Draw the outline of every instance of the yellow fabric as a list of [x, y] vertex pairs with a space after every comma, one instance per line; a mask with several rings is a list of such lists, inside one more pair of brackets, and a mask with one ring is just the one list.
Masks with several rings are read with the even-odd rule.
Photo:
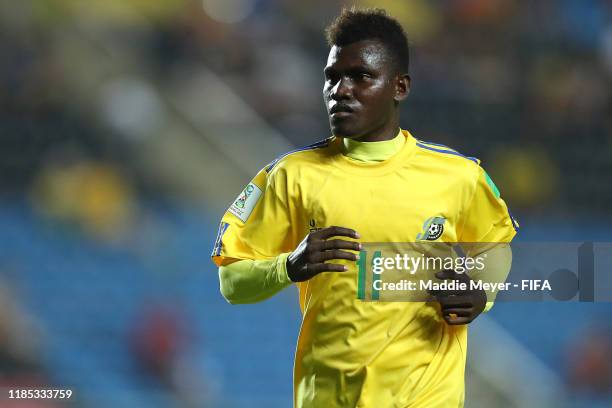
[[233, 304], [240, 304], [255, 303], [266, 299], [272, 296], [292, 283], [287, 275], [286, 266], [286, 261], [289, 254], [285, 253], [271, 260], [241, 260], [219, 268], [220, 290], [227, 301]]
[[[270, 260], [257, 260], [245, 259], [219, 267], [220, 290], [227, 301], [233, 304], [241, 304], [254, 303], [265, 300], [291, 284], [286, 272], [286, 260], [289, 254], [286, 253]], [[400, 131], [394, 139], [378, 142], [361, 142], [348, 139], [343, 140], [343, 154], [355, 160], [366, 162], [374, 162], [386, 160], [403, 148], [406, 139]]]
[[[334, 225], [353, 228], [361, 234], [360, 242], [413, 242], [422, 231], [424, 222], [432, 216], [445, 217], [444, 232], [438, 240], [446, 242], [509, 242], [516, 233], [504, 202], [492, 192], [486, 181], [486, 174], [477, 163], [448, 148], [418, 142], [406, 131], [401, 131], [405, 140], [401, 151], [384, 161], [373, 163], [359, 162], [343, 155], [342, 140], [333, 137], [315, 147], [288, 154], [259, 172], [251, 182], [263, 192], [260, 196], [244, 194], [235, 201], [247, 209], [257, 197], [252, 211], [241, 215], [246, 222], [229, 211], [223, 217], [213, 256], [214, 262], [220, 266], [242, 259], [273, 259], [280, 254], [292, 251], [310, 230]], [[354, 262], [337, 261], [348, 265], [349, 271], [341, 273], [324, 273], [298, 285], [303, 319], [296, 352], [294, 379], [294, 401], [297, 408], [348, 407], [456, 407], [463, 405], [467, 333], [467, 326], [447, 326], [441, 317], [438, 303], [380, 302], [364, 302], [357, 299], [357, 269]]]
[[402, 149], [406, 139], [400, 131], [396, 137], [390, 140], [377, 142], [361, 142], [356, 140], [345, 138], [343, 140], [343, 154], [346, 156], [355, 160], [366, 162], [377, 162], [386, 160]]

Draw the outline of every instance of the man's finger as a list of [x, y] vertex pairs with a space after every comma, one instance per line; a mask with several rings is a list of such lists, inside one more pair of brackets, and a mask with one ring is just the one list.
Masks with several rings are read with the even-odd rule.
[[438, 290], [440, 289], [435, 290], [431, 289], [432, 290], [428, 290], [429, 294], [437, 298], [443, 298], [456, 297], [454, 298], [460, 297], [465, 298], [470, 295], [470, 291], [454, 290]]
[[471, 294], [471, 292], [467, 290], [438, 290], [437, 292], [437, 296], [442, 297], [461, 297], [465, 298]]
[[334, 240], [329, 240], [323, 241], [322, 248], [323, 250], [344, 249], [359, 251], [362, 247], [360, 243], [356, 242], [337, 239], [332, 239]]
[[473, 307], [473, 303], [472, 299], [461, 296], [441, 296], [436, 296], [436, 300], [441, 304], [442, 308], [455, 307], [462, 308]]
[[343, 272], [348, 270], [348, 267], [346, 265], [327, 263], [316, 263], [314, 264], [308, 264], [307, 269], [308, 273], [311, 277], [323, 272]]
[[453, 314], [457, 316], [463, 316], [461, 317], [469, 316], [473, 314], [473, 308], [469, 307], [471, 308], [451, 308], [443, 309], [442, 313], [445, 315], [449, 316]]
[[460, 325], [470, 323], [473, 319], [470, 317], [456, 317], [444, 316], [444, 319], [448, 325]]
[[358, 259], [358, 255], [354, 253], [341, 250], [331, 250], [327, 251], [319, 252], [313, 255], [312, 259], [314, 263], [317, 263], [335, 259], [344, 259], [352, 261], [356, 261]]
[[355, 230], [347, 228], [334, 226], [323, 228], [315, 232], [311, 235], [316, 236], [316, 238], [325, 239], [329, 238], [333, 236], [343, 236], [357, 239], [361, 237]]
[[444, 270], [435, 273], [435, 277], [439, 279], [453, 279], [456, 273], [452, 270]]
[[435, 275], [436, 278], [443, 280], [450, 279], [454, 280], [465, 281], [469, 280], [469, 277], [464, 273], [458, 273], [452, 270], [442, 270], [444, 271], [437, 272]]

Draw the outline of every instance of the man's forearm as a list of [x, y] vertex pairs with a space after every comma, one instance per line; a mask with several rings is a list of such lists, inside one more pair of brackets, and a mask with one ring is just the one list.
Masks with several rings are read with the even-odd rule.
[[[486, 259], [484, 271], [482, 272], [469, 273], [473, 280], [483, 280], [484, 282], [495, 283], [503, 283], [507, 278], [511, 268], [512, 260], [512, 253], [510, 245], [506, 243], [501, 243], [494, 246], [485, 252], [479, 255], [482, 259], [486, 253]], [[485, 312], [489, 311], [493, 306], [498, 290], [493, 291], [487, 291], [487, 305], [484, 311]]]
[[222, 294], [229, 303], [234, 304], [243, 304], [260, 302], [272, 296], [291, 284], [291, 280], [287, 277], [286, 263], [288, 252], [270, 260], [241, 260], [219, 268], [220, 289]]

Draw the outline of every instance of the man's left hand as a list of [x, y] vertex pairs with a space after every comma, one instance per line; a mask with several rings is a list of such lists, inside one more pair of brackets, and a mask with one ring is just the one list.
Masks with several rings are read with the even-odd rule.
[[442, 315], [447, 324], [452, 325], [458, 325], [467, 324], [471, 322], [482, 313], [486, 306], [487, 299], [485, 290], [470, 289], [471, 278], [465, 273], [458, 273], [452, 270], [445, 270], [435, 274], [436, 278], [444, 280], [455, 280], [467, 284], [467, 290], [463, 291], [438, 291], [432, 292], [436, 301], [440, 302]]

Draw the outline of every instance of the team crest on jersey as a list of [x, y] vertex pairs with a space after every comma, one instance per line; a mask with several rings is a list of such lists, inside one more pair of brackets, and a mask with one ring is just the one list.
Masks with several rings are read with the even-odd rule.
[[444, 231], [445, 217], [431, 217], [426, 220], [423, 226], [423, 231], [417, 235], [416, 240], [425, 240], [432, 241], [436, 240], [441, 237]]
[[261, 189], [254, 184], [253, 183], [249, 183], [230, 207], [228, 211], [237, 217], [245, 223], [253, 210], [262, 193]]

